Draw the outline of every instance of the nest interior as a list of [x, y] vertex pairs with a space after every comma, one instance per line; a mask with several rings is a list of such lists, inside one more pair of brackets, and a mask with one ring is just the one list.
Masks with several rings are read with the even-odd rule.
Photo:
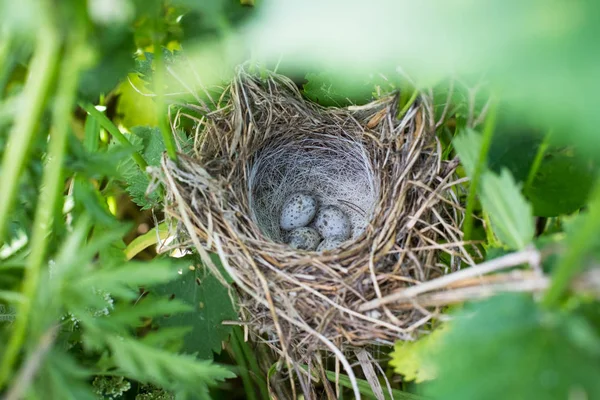
[[334, 205], [341, 209], [349, 218], [351, 227], [351, 238], [357, 239], [364, 231], [372, 215], [378, 195], [379, 181], [376, 177], [367, 152], [362, 143], [353, 135], [346, 135], [344, 131], [330, 132], [331, 127], [322, 127], [320, 131], [310, 131], [311, 126], [291, 126], [282, 126], [286, 131], [280, 131], [278, 136], [270, 140], [249, 159], [247, 168], [250, 174], [247, 184], [248, 192], [248, 206], [254, 221], [265, 236], [277, 242], [285, 242], [285, 233], [280, 227], [280, 215], [286, 199], [294, 193], [303, 192], [313, 194], [320, 206]]
[[[179, 220], [185, 234], [181, 234], [181, 246], [196, 247], [201, 255], [209, 251], [218, 253], [239, 294], [241, 316], [254, 331], [270, 339], [278, 352], [301, 359], [316, 348], [341, 349], [374, 344], [391, 344], [398, 340], [412, 340], [438, 311], [435, 305], [400, 302], [361, 311], [363, 304], [406, 287], [418, 284], [457, 270], [468, 255], [462, 245], [460, 226], [463, 217], [453, 176], [455, 166], [442, 160], [441, 147], [436, 138], [431, 100], [422, 93], [402, 116], [398, 117], [398, 94], [391, 94], [366, 105], [343, 108], [324, 108], [305, 100], [294, 83], [287, 78], [271, 72], [260, 79], [241, 70], [221, 97], [217, 109], [199, 105], [192, 106], [204, 114], [197, 121], [194, 153], [181, 156], [177, 164], [164, 158], [163, 166], [168, 192], [167, 214]], [[282, 243], [281, 232], [274, 222], [288, 191], [305, 185], [326, 186], [318, 192], [330, 202], [345, 203], [355, 209], [353, 238], [331, 252], [319, 253], [294, 250]], [[324, 156], [319, 165], [313, 159], [319, 151]], [[337, 176], [337, 184], [329, 182]]]

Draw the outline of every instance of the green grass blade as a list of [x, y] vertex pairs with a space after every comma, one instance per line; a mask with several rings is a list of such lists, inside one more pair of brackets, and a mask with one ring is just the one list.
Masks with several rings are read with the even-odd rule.
[[524, 185], [525, 189], [530, 188], [542, 163], [545, 154], [549, 146], [549, 139], [551, 135], [551, 131], [549, 131], [545, 134], [544, 138], [537, 151], [531, 167], [528, 173], [527, 179]]
[[239, 376], [241, 377], [244, 388], [244, 390], [248, 400], [257, 400], [257, 398], [252, 380], [249, 373], [249, 369], [244, 352], [241, 347], [241, 342], [238, 336], [235, 332], [232, 336], [230, 341], [234, 356], [234, 358], [239, 367], [237, 371]]
[[85, 121], [84, 132], [84, 148], [89, 152], [93, 152], [97, 151], [99, 147], [100, 133], [100, 126], [96, 118], [89, 114]]
[[[119, 143], [125, 147], [131, 147], [131, 143], [129, 141], [110, 120], [107, 116], [98, 110], [90, 103], [79, 103], [80, 107], [84, 109], [87, 113], [96, 119], [104, 129], [114, 137]], [[139, 153], [135, 152], [132, 155], [132, 157], [137, 164], [144, 173], [147, 166], [147, 163]]]
[[473, 214], [475, 207], [477, 189], [483, 172], [485, 169], [487, 161], [487, 157], [492, 141], [493, 133], [496, 125], [497, 109], [496, 105], [492, 104], [488, 112], [483, 132], [483, 140], [474, 172], [471, 178], [471, 182], [467, 199], [467, 203], [465, 215], [464, 228], [464, 240], [470, 240], [472, 236], [473, 224]]
[[11, 59], [11, 49], [12, 51], [14, 37], [13, 34], [14, 33], [7, 29], [0, 32], [0, 95], [4, 92], [5, 85], [12, 68], [13, 63]]
[[600, 184], [597, 182], [594, 192], [592, 193], [587, 212], [582, 220], [582, 224], [567, 237], [567, 246], [554, 271], [551, 285], [543, 299], [543, 304], [548, 307], [552, 307], [558, 305], [563, 295], [566, 291], [572, 278], [585, 267], [585, 259], [590, 249], [597, 244], [600, 231]]
[[248, 343], [244, 341], [244, 339], [241, 327], [237, 326], [233, 328], [232, 343], [236, 341], [239, 343], [239, 350], [247, 362], [249, 371], [251, 371], [254, 376], [254, 382], [259, 387], [261, 398], [269, 398], [269, 391], [266, 382], [267, 378], [260, 368], [258, 364], [256, 356], [250, 348]]
[[[352, 384], [348, 376], [343, 374], [338, 374], [336, 377], [336, 373], [331, 371], [326, 370], [325, 373], [328, 380], [335, 383], [337, 381], [341, 386], [352, 390], [353, 388]], [[426, 398], [418, 395], [395, 389], [392, 389], [393, 400], [425, 400]], [[361, 394], [369, 398], [376, 398], [375, 394], [371, 388], [370, 384], [365, 380], [361, 379], [356, 379], [358, 388]], [[386, 399], [389, 399], [389, 391], [384, 387], [384, 395]], [[302, 368], [307, 369], [303, 364]]]
[[58, 61], [60, 43], [56, 33], [50, 27], [40, 27], [37, 45], [30, 65], [27, 79], [21, 97], [21, 104], [26, 105], [22, 107], [12, 128], [7, 147], [12, 150], [5, 152], [2, 162], [2, 178], [0, 182], [0, 192], [4, 198], [0, 202], [0, 244], [4, 242], [5, 235], [11, 210], [18, 188], [20, 176], [28, 159], [28, 152], [44, 108], [46, 99], [55, 74], [56, 65]]
[[75, 42], [62, 63], [62, 72], [54, 104], [52, 133], [50, 139], [47, 163], [44, 167], [40, 198], [44, 200], [40, 202], [36, 211], [31, 244], [32, 251], [29, 257], [22, 286], [24, 299], [18, 306], [17, 312], [18, 316], [13, 327], [0, 368], [0, 388], [6, 382], [11, 370], [25, 339], [26, 331], [33, 302], [38, 286], [41, 273], [41, 268], [44, 261], [55, 210], [62, 194], [63, 182], [63, 176], [62, 172], [72, 109], [74, 104], [79, 74], [85, 59], [80, 42]]
[[[158, 123], [168, 155], [171, 160], [177, 160], [177, 155], [176, 148], [173, 136], [167, 120], [167, 109], [165, 99], [165, 66], [161, 43], [157, 38], [158, 35], [155, 35], [155, 39], [153, 44], [154, 50], [155, 73], [154, 74], [154, 91], [156, 95], [156, 106], [158, 121]], [[161, 19], [159, 15], [156, 22], [156, 31], [161, 32], [163, 27]]]

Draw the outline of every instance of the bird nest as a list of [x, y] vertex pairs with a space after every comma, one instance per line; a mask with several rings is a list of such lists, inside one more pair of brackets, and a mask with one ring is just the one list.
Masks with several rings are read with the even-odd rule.
[[[423, 93], [399, 115], [399, 97], [397, 93], [382, 97], [369, 104], [344, 108], [325, 108], [304, 99], [292, 80], [273, 73], [266, 73], [260, 78], [241, 71], [214, 105], [199, 104], [185, 106], [203, 115], [196, 119], [194, 154], [181, 155], [177, 163], [164, 159], [163, 166], [167, 188], [167, 214], [176, 218], [186, 233], [180, 236], [180, 245], [198, 250], [206, 264], [217, 274], [222, 270], [214, 266], [207, 252], [217, 253], [238, 294], [241, 322], [270, 343], [286, 360], [306, 363], [315, 349], [326, 349], [343, 359], [342, 351], [372, 345], [390, 345], [399, 340], [412, 340], [437, 315], [438, 307], [408, 301], [378, 304], [378, 300], [405, 288], [418, 285], [459, 269], [468, 254], [462, 246], [460, 226], [464, 214], [458, 203], [459, 191], [454, 175], [455, 163], [444, 161], [440, 144], [436, 138], [432, 100]], [[287, 195], [295, 190], [308, 190], [316, 194], [320, 202], [343, 206], [352, 221], [352, 237], [334, 250], [323, 252], [295, 250], [285, 243], [285, 234], [278, 225], [282, 205]]]

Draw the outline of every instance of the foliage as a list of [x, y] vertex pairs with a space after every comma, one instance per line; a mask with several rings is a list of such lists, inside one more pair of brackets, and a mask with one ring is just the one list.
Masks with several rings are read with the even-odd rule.
[[189, 353], [196, 354], [203, 359], [212, 359], [212, 353], [221, 353], [221, 342], [231, 334], [231, 326], [222, 326], [222, 321], [229, 320], [237, 320], [237, 314], [233, 308], [228, 294], [217, 279], [202, 268], [196, 258], [185, 258], [187, 262], [178, 278], [166, 284], [156, 287], [152, 290], [156, 295], [171, 299], [178, 299], [189, 305], [189, 312], [179, 313], [161, 317], [156, 320], [157, 325], [164, 328], [190, 326], [191, 330], [183, 337], [183, 350]]
[[[133, 201], [143, 209], [148, 209], [157, 205], [161, 197], [161, 192], [155, 187], [149, 187], [150, 183], [150, 178], [146, 172], [136, 167], [132, 159], [128, 158], [123, 163], [119, 165], [119, 170], [121, 171], [126, 183], [127, 190]], [[159, 166], [162, 154], [165, 150], [165, 146], [158, 128], [143, 127], [134, 127], [129, 138], [130, 142], [135, 146], [137, 150], [142, 150], [141, 154], [149, 166]]]
[[115, 91], [118, 99], [116, 114], [119, 119], [120, 124], [129, 129], [136, 126], [158, 126], [158, 120], [155, 114], [155, 105], [152, 98], [152, 93], [149, 91], [144, 91], [144, 83], [138, 75], [134, 74], [129, 74], [126, 81], [122, 82]]
[[[194, 140], [181, 130], [172, 136], [167, 117], [181, 111], [186, 123], [203, 118], [198, 110], [182, 107], [182, 103], [218, 100], [236, 65], [251, 56], [252, 65], [275, 67], [295, 78], [304, 96], [324, 106], [359, 105], [388, 92], [399, 91], [399, 115], [417, 98], [416, 87], [432, 95], [438, 139], [446, 158], [460, 157], [459, 174], [472, 180], [456, 186], [456, 195], [469, 212], [464, 224], [467, 239], [475, 239], [485, 260], [535, 245], [543, 257], [543, 270], [552, 277], [540, 298], [514, 293], [467, 305], [440, 329], [412, 343], [396, 343], [389, 364], [405, 383], [392, 379], [394, 398], [418, 398], [416, 391], [435, 398], [597, 398], [600, 351], [598, 303], [570, 285], [580, 272], [596, 272], [600, 253], [600, 192], [598, 174], [600, 141], [597, 133], [598, 53], [592, 51], [600, 30], [594, 18], [600, 6], [593, 2], [495, 0], [490, 2], [405, 1], [377, 0], [369, 2], [255, 2], [248, 0], [86, 0], [0, 2], [0, 315], [0, 393], [8, 398], [95, 399], [99, 398], [160, 399], [218, 397], [217, 387], [249, 399], [268, 396], [267, 380], [257, 361], [261, 353], [244, 342], [240, 328], [232, 332], [222, 321], [237, 320], [232, 292], [222, 285], [191, 255], [178, 260], [152, 248], [170, 240], [162, 208], [164, 191], [156, 179], [163, 158], [190, 152]], [[344, 388], [351, 386], [348, 377], [326, 370], [326, 378]], [[357, 380], [362, 395], [375, 396], [366, 380]]]
[[483, 174], [481, 184], [481, 201], [484, 208], [490, 216], [493, 229], [499, 239], [513, 249], [522, 249], [533, 240], [534, 232], [533, 217], [530, 205], [525, 201], [511, 175], [507, 170], [503, 170], [500, 175], [487, 172]]
[[105, 27], [95, 29], [95, 37], [90, 39], [94, 46], [96, 59], [94, 67], [90, 68], [82, 74], [80, 87], [80, 98], [92, 101], [96, 99], [99, 93], [107, 93], [114, 88], [123, 77], [133, 67], [134, 59], [132, 55], [135, 51], [135, 45], [131, 28], [125, 24], [112, 24]]
[[[533, 211], [535, 216], [553, 217], [574, 212], [585, 204], [597, 175], [597, 158], [588, 156], [579, 146], [565, 146], [555, 142], [560, 135], [556, 133], [542, 133], [533, 129], [505, 122], [498, 126], [492, 141], [488, 162], [490, 169], [498, 173], [503, 168], [508, 168], [518, 182], [524, 184], [524, 194], [533, 207]], [[529, 174], [535, 168], [534, 175]]]
[[598, 176], [596, 162], [582, 156], [575, 150], [568, 148], [564, 149], [549, 149], [544, 155], [536, 175], [529, 185], [525, 190], [525, 194], [531, 202], [536, 216], [553, 217], [571, 213], [585, 206], [595, 181]]
[[272, 4], [253, 40], [261, 45], [261, 55], [277, 61], [284, 55], [281, 63], [300, 71], [308, 66], [333, 69], [351, 86], [361, 82], [360, 77], [375, 68], [407, 71], [418, 86], [425, 86], [453, 75], [475, 87], [487, 82], [489, 87], [504, 98], [513, 120], [531, 122], [545, 129], [551, 127], [560, 133], [560, 141], [580, 144], [588, 154], [594, 154], [600, 146], [600, 138], [597, 134], [598, 115], [595, 106], [598, 90], [598, 55], [588, 52], [599, 30], [594, 17], [600, 6], [593, 2], [576, 3], [563, 0], [537, 0], [525, 2], [515, 0], [457, 4], [440, 0], [416, 2], [408, 1], [378, 0], [349, 6], [339, 0], [324, 5], [318, 0], [310, 0], [299, 4], [292, 2]]
[[397, 342], [392, 353], [390, 363], [396, 373], [402, 375], [406, 381], [414, 381], [418, 383], [436, 378], [437, 373], [435, 364], [432, 359], [439, 350], [441, 343], [448, 334], [448, 329], [447, 324], [439, 327], [429, 334], [414, 342]]
[[109, 399], [121, 397], [127, 391], [131, 388], [130, 382], [126, 380], [121, 376], [117, 377], [107, 376], [109, 377], [101, 376], [103, 377], [98, 376], [93, 380], [92, 384], [94, 388], [95, 393], [102, 398], [109, 398]]
[[[221, 340], [227, 340], [229, 329], [219, 327], [223, 319], [236, 319], [227, 290], [206, 274], [206, 304], [218, 299], [217, 308], [207, 321], [197, 318], [192, 325], [195, 331], [210, 332], [211, 340], [197, 339], [195, 348], [181, 346], [187, 336], [186, 320], [170, 328], [156, 323], [166, 315], [190, 315], [182, 287], [171, 283], [177, 300], [147, 294], [152, 288], [168, 287], [169, 282], [176, 282], [183, 261], [153, 254], [150, 261], [125, 260], [125, 244], [133, 226], [123, 216], [131, 201], [139, 203], [138, 215], [141, 209], [151, 208], [160, 215], [161, 188], [151, 188], [154, 181], [148, 171], [139, 166], [158, 167], [166, 149], [165, 137], [159, 127], [135, 126], [135, 123], [149, 120], [150, 124], [157, 119], [134, 117], [135, 113], [149, 112], [125, 97], [129, 107], [116, 107], [126, 118], [130, 132], [122, 132], [110, 121], [114, 118], [111, 93], [135, 66], [137, 46], [158, 34], [163, 40], [171, 40], [173, 32], [167, 31], [178, 23], [168, 18], [175, 8], [156, 1], [82, 7], [83, 2], [68, 1], [55, 8], [42, 0], [34, 23], [11, 6], [3, 4], [2, 19], [19, 16], [27, 25], [0, 31], [0, 110], [7, 110], [5, 101], [19, 95], [23, 102], [33, 104], [28, 113], [2, 114], [0, 151], [3, 156], [3, 208], [0, 214], [2, 258], [0, 262], [0, 292], [3, 312], [9, 304], [14, 323], [0, 325], [0, 339], [5, 345], [0, 352], [0, 391], [19, 397], [95, 399], [97, 396], [119, 398], [130, 395], [132, 387], [148, 383], [150, 388], [137, 395], [148, 398], [208, 394], [209, 389], [234, 376], [229, 368], [213, 363], [213, 350], [221, 350]], [[180, 151], [189, 152], [190, 140], [180, 132], [176, 138]], [[28, 54], [11, 52], [21, 47], [20, 41], [35, 41]], [[75, 104], [80, 102], [90, 114], [75, 112]], [[32, 9], [34, 2], [24, 1], [23, 9]], [[39, 187], [45, 195], [39, 202]]]
[[[438, 378], [425, 386], [425, 394], [434, 398], [457, 399], [475, 398], [498, 399], [529, 399], [533, 398], [562, 399], [574, 396], [593, 398], [600, 396], [600, 385], [596, 377], [600, 371], [598, 362], [600, 354], [600, 337], [590, 324], [578, 313], [542, 310], [526, 295], [503, 295], [479, 304], [471, 305], [458, 315], [435, 357], [439, 369]], [[478, 377], [465, 385], [464, 376]]]
[[[499, 175], [484, 168], [479, 188], [480, 199], [485, 210], [489, 214], [494, 232], [501, 242], [513, 249], [522, 249], [533, 240], [534, 233], [533, 216], [530, 205], [525, 199], [511, 174], [507, 169], [503, 169]], [[454, 141], [454, 145], [469, 176], [473, 176], [477, 168], [477, 162], [482, 146], [482, 142], [479, 136], [472, 130], [468, 130], [464, 133], [456, 137]]]

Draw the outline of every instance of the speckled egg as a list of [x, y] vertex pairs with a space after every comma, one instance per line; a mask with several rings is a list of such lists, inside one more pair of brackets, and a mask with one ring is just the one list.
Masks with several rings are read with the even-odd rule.
[[309, 250], [311, 251], [317, 249], [318, 245], [321, 240], [321, 237], [315, 229], [308, 227], [300, 227], [291, 231], [288, 240], [290, 247], [300, 250]]
[[280, 220], [280, 227], [285, 230], [290, 230], [308, 225], [315, 216], [317, 209], [317, 201], [315, 197], [310, 194], [304, 192], [300, 192], [294, 194], [287, 199], [283, 207]]
[[322, 241], [317, 248], [317, 252], [329, 251], [339, 247], [344, 241], [345, 239], [341, 237], [334, 236], [334, 237], [327, 238]]
[[330, 204], [320, 209], [316, 216], [315, 225], [316, 229], [323, 238], [328, 239], [326, 238], [338, 237], [344, 240], [350, 236], [350, 222], [348, 216], [339, 208]]

